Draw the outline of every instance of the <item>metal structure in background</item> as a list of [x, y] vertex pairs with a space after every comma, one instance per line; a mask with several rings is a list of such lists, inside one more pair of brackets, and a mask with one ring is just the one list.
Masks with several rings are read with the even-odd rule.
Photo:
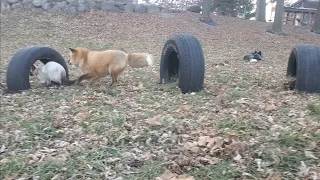
[[318, 4], [320, 0], [298, 0], [298, 1], [290, 5], [291, 6], [284, 7], [284, 18], [283, 23], [285, 24], [289, 24], [287, 23], [292, 22], [292, 25], [301, 26], [306, 26], [311, 27], [313, 24], [315, 19], [315, 15], [317, 11]]

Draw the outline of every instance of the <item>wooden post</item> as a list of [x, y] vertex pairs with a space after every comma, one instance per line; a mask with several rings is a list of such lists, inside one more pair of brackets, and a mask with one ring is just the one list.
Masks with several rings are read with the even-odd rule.
[[320, 34], [320, 2], [319, 0], [318, 7], [317, 11], [315, 15], [315, 20], [311, 31], [316, 33], [319, 34]]

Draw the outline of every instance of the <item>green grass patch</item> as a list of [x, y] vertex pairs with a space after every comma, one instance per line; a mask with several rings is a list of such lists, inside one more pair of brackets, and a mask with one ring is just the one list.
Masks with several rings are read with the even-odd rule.
[[236, 99], [244, 97], [245, 97], [249, 96], [247, 95], [247, 91], [243, 90], [240, 88], [237, 88], [233, 89], [229, 92], [228, 92], [230, 95], [232, 99]]
[[[103, 177], [99, 177], [99, 174], [106, 171], [106, 168], [110, 167], [115, 171], [117, 170], [116, 164], [121, 163], [121, 154], [129, 149], [125, 147], [120, 146], [116, 147], [108, 147], [96, 149], [85, 149], [81, 151], [75, 152], [68, 157], [64, 167], [66, 168], [62, 175], [66, 178], [72, 178], [70, 177], [84, 179], [88, 178], [99, 179], [103, 179]], [[120, 158], [119, 161], [110, 161], [110, 158]]]
[[221, 74], [218, 74], [216, 77], [217, 81], [220, 83], [224, 84], [228, 84], [231, 78], [230, 76]]
[[55, 175], [59, 173], [62, 167], [61, 166], [61, 165], [51, 161], [46, 161], [48, 162], [44, 162], [41, 164], [34, 170], [33, 175], [33, 176], [37, 176], [41, 179], [50, 179], [54, 177]]
[[195, 94], [203, 98], [209, 97], [213, 96], [213, 94], [207, 91], [203, 90], [200, 91]]
[[61, 137], [61, 134], [58, 133], [56, 127], [55, 129], [52, 125], [51, 127], [52, 118], [48, 116], [44, 116], [36, 119], [32, 119], [27, 121], [28, 122], [24, 122], [21, 126], [24, 131], [29, 138], [42, 140], [46, 141], [47, 140], [52, 140], [52, 139]]
[[5, 176], [15, 176], [23, 173], [24, 172], [27, 165], [27, 159], [26, 157], [18, 156], [13, 156], [9, 158], [8, 158], [7, 162], [2, 163], [0, 166], [0, 179], [5, 179]]
[[228, 161], [221, 161], [219, 164], [207, 166], [203, 166], [199, 168], [193, 168], [190, 170], [186, 172], [194, 177], [195, 179], [208, 180], [227, 180], [236, 178], [240, 178], [241, 176], [240, 177], [241, 174], [237, 172], [230, 167], [230, 162]]
[[314, 104], [308, 104], [307, 108], [310, 112], [310, 115], [314, 117], [319, 123], [320, 121], [320, 105]]
[[116, 128], [121, 128], [124, 124], [125, 120], [123, 118], [113, 117], [102, 117], [98, 119], [97, 118], [98, 122], [93, 122], [88, 126], [86, 127], [88, 128], [99, 134], [104, 134], [111, 130], [109, 129]]
[[111, 106], [107, 105], [108, 106], [101, 105], [92, 110], [92, 114], [91, 119], [80, 122], [80, 124], [85, 130], [85, 132], [95, 132], [99, 134], [105, 134], [111, 131], [112, 128], [117, 129], [122, 128], [125, 122], [125, 118], [115, 112], [113, 112], [113, 108]]
[[143, 165], [143, 166], [138, 169], [135, 173], [130, 175], [122, 176], [125, 180], [152, 180], [156, 177], [161, 176], [164, 170], [164, 167], [162, 166], [161, 165], [162, 162], [158, 161], [153, 161], [152, 163]]
[[150, 129], [146, 128], [148, 129], [144, 129], [142, 133], [141, 132], [140, 136], [135, 140], [144, 144], [148, 139], [150, 139], [150, 143], [154, 143], [157, 142], [158, 139], [160, 135], [158, 131], [154, 131]]
[[[283, 177], [290, 178], [286, 176], [287, 172], [295, 172], [299, 171], [298, 167], [300, 166], [302, 160], [303, 161], [305, 162], [306, 158], [303, 151], [298, 151], [294, 153], [284, 153], [278, 156], [280, 160], [280, 163], [273, 166], [274, 169], [279, 172], [282, 173]], [[292, 178], [294, 177], [289, 177]]]
[[0, 123], [16, 122], [18, 122], [22, 119], [21, 118], [17, 116], [11, 115], [5, 116], [7, 115], [2, 114], [0, 118]]
[[300, 135], [296, 134], [281, 134], [279, 137], [279, 138], [275, 143], [282, 147], [292, 147], [296, 149], [302, 149], [306, 147], [307, 145], [307, 140]]
[[256, 120], [250, 119], [241, 118], [237, 119], [229, 118], [225, 117], [227, 118], [221, 120], [213, 126], [214, 129], [219, 130], [223, 130], [224, 133], [235, 132], [236, 132], [239, 137], [241, 137], [245, 135], [251, 133], [249, 132], [258, 129], [259, 129], [259, 124]]
[[[58, 101], [62, 100], [71, 101], [74, 97], [78, 96], [75, 93], [71, 95], [72, 94], [61, 93], [57, 92], [60, 90], [61, 92], [61, 89], [54, 89], [53, 92], [49, 92], [51, 91], [44, 93], [43, 92], [41, 98], [44, 102], [49, 101]], [[42, 88], [41, 86], [38, 88]]]
[[41, 29], [46, 30], [50, 30], [57, 27], [56, 26], [54, 23], [48, 21], [44, 21], [46, 22], [42, 22], [41, 25], [40, 23], [38, 28]]
[[179, 92], [180, 90], [178, 87], [178, 86], [177, 82], [172, 82], [168, 83], [162, 84], [160, 88], [163, 89], [164, 92]]

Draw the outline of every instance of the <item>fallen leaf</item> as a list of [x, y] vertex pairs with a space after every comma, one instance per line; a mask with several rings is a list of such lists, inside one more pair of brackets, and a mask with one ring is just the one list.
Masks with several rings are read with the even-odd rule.
[[212, 138], [214, 142], [214, 147], [213, 145], [210, 151], [210, 154], [214, 154], [218, 148], [218, 150], [222, 149], [222, 145], [224, 144], [224, 139], [221, 137], [214, 137], [216, 138]]
[[205, 165], [207, 164], [214, 165], [219, 163], [220, 161], [220, 159], [213, 157], [202, 157], [200, 156], [196, 158], [201, 164], [205, 164]]
[[200, 136], [198, 140], [198, 144], [200, 147], [205, 146], [206, 146], [207, 143], [209, 138], [211, 137], [207, 136]]
[[85, 111], [83, 112], [79, 112], [74, 118], [75, 121], [82, 121], [88, 119], [90, 116], [90, 112], [89, 111]]
[[256, 180], [258, 179], [251, 174], [246, 172], [243, 172], [242, 175], [243, 176], [251, 177], [252, 178]]
[[143, 85], [140, 81], [138, 84], [138, 86], [133, 86], [132, 89], [133, 91], [137, 91], [143, 89], [144, 86]]
[[236, 103], [243, 104], [250, 104], [246, 101], [250, 100], [247, 98], [243, 98], [236, 100]]
[[295, 117], [296, 115], [296, 111], [294, 110], [290, 110], [288, 114], [289, 117]]
[[87, 97], [87, 100], [97, 100], [97, 98], [93, 97]]
[[313, 155], [314, 154], [310, 151], [305, 150], [304, 153], [305, 151], [305, 156], [308, 158], [318, 160], [319, 158]]
[[267, 105], [265, 109], [267, 111], [272, 111], [276, 110], [276, 106], [273, 104], [269, 105]]
[[173, 177], [172, 179], [169, 180], [195, 180], [193, 176], [187, 175], [179, 175], [177, 177]]
[[301, 163], [299, 167], [299, 170], [301, 170], [297, 173], [299, 177], [307, 177], [309, 175], [310, 167], [307, 167], [303, 161], [299, 162]]
[[268, 121], [272, 124], [274, 124], [274, 121], [272, 116], [268, 116]]
[[233, 158], [233, 159], [238, 162], [241, 162], [239, 161], [243, 158], [242, 157], [240, 154], [236, 154], [238, 155]]
[[171, 180], [174, 176], [175, 178], [176, 174], [171, 172], [170, 170], [166, 169], [165, 168], [164, 173], [159, 177], [155, 179], [162, 180]]
[[0, 153], [2, 153], [6, 151], [6, 147], [5, 144], [3, 144], [0, 149]]
[[191, 151], [192, 152], [197, 154], [198, 153], [202, 150], [198, 147], [196, 142], [188, 142], [184, 145], [184, 149], [185, 148]]
[[317, 147], [317, 143], [313, 141], [311, 141], [306, 149], [307, 150], [312, 150], [316, 148]]
[[195, 180], [193, 176], [187, 175], [185, 174], [179, 175], [175, 173], [172, 173], [170, 170], [166, 169], [165, 169], [163, 174], [159, 177], [156, 177], [155, 180]]
[[55, 176], [50, 179], [52, 180], [62, 180], [63, 179], [60, 174], [56, 174]]
[[256, 162], [258, 167], [257, 170], [257, 171], [261, 172], [265, 171], [261, 168], [262, 160], [260, 159], [255, 159]]
[[158, 116], [155, 116], [146, 120], [146, 122], [150, 125], [155, 126], [159, 126], [163, 124], [157, 119], [162, 116], [160, 115], [156, 115]]
[[189, 166], [192, 159], [193, 161], [193, 158], [188, 157], [184, 155], [180, 154], [176, 160], [175, 160], [178, 165], [182, 167], [185, 166]]
[[192, 109], [192, 105], [182, 105], [181, 107], [180, 105], [180, 109], [183, 111], [190, 111]]
[[53, 147], [56, 148], [62, 148], [69, 145], [71, 143], [64, 141], [60, 140], [56, 140], [54, 143]]
[[278, 172], [274, 172], [272, 173], [268, 176], [266, 180], [282, 180], [283, 179], [280, 173]]

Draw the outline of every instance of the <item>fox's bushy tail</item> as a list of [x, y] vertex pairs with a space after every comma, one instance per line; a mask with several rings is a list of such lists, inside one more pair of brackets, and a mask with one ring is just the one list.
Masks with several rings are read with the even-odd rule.
[[154, 63], [154, 59], [152, 55], [147, 53], [129, 53], [128, 56], [128, 63], [130, 67], [135, 68], [140, 68], [148, 66], [152, 66]]

